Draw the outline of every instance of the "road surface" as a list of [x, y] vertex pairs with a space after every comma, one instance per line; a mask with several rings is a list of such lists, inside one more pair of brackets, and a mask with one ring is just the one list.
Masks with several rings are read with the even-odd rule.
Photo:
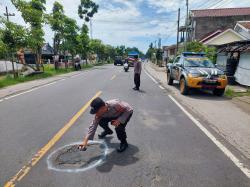
[[[86, 187], [137, 187], [152, 187], [157, 186], [162, 187], [173, 186], [180, 187], [184, 186], [213, 187], [217, 186], [224, 187], [245, 187], [250, 186], [250, 180], [234, 162], [205, 134], [195, 124], [168, 96], [168, 92], [160, 87], [143, 71], [141, 79], [142, 85], [140, 92], [132, 90], [133, 84], [133, 75], [132, 68], [129, 73], [124, 72], [121, 66], [106, 65], [78, 75], [12, 98], [0, 102], [0, 186], [7, 184], [13, 184], [24, 187], [36, 186], [61, 187], [77, 186]], [[115, 149], [119, 144], [115, 134], [106, 139], [109, 152], [103, 164], [83, 172], [75, 172], [71, 173], [49, 170], [47, 163], [48, 156], [57, 149], [68, 144], [81, 141], [93, 117], [89, 114], [88, 101], [97, 94], [106, 100], [116, 98], [126, 101], [134, 107], [134, 114], [127, 126], [129, 149], [121, 154], [116, 153]], [[102, 130], [98, 128], [98, 133]]]

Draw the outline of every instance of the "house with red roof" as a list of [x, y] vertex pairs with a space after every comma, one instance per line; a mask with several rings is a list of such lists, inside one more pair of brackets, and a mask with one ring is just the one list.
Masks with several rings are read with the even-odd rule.
[[211, 35], [206, 36], [201, 40], [199, 41], [205, 45], [212, 46], [217, 46], [238, 41], [247, 40], [248, 38], [242, 35], [234, 30], [230, 28], [223, 31], [221, 30], [214, 31], [216, 32], [209, 34]]
[[[205, 38], [212, 34], [219, 34], [218, 30], [225, 31], [228, 29], [233, 29], [229, 31], [226, 32], [232, 32], [232, 30], [234, 30], [236, 24], [243, 21], [249, 21], [250, 19], [250, 7], [246, 7], [244, 8], [231, 8], [213, 9], [195, 10], [191, 10], [190, 15], [190, 24], [188, 36], [188, 40], [197, 41], [203, 40]], [[248, 26], [249, 23], [242, 23], [243, 25]]]

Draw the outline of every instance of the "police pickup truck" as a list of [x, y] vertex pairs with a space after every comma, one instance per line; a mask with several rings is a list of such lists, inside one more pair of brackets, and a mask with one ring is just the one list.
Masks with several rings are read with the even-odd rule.
[[225, 89], [227, 85], [227, 78], [223, 71], [219, 70], [206, 56], [205, 53], [184, 52], [179, 56], [177, 56], [172, 64], [171, 63], [167, 64], [167, 81], [168, 85], [173, 85], [173, 81], [176, 80], [179, 82], [180, 90], [181, 94], [186, 95], [188, 94], [191, 88], [203, 89], [207, 89], [212, 90], [214, 95], [221, 96], [224, 94]]

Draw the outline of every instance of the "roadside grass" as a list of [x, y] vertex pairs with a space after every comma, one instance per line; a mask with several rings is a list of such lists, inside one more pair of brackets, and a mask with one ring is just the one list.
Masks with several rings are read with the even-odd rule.
[[[58, 75], [69, 73], [74, 71], [74, 69], [73, 68], [69, 68], [65, 69], [66, 68], [55, 70], [55, 69], [53, 65], [44, 65], [44, 72], [40, 74], [35, 74], [30, 76], [24, 77], [19, 76], [18, 78], [13, 78], [13, 76], [9, 74], [9, 75], [0, 76], [0, 88], [2, 88], [13, 85], [25, 82], [41, 79], [52, 77]], [[94, 67], [95, 66], [101, 66], [106, 64], [108, 63], [102, 62], [104, 63], [93, 64], [95, 65], [89, 64], [84, 65], [83, 64], [82, 69], [89, 69]]]
[[17, 78], [13, 78], [13, 76], [9, 75], [5, 76], [4, 78], [0, 80], [0, 88], [2, 88], [13, 85], [20, 83], [21, 83], [34, 80], [46, 78], [51, 77], [57, 74], [49, 72], [45, 72], [41, 74], [32, 75], [34, 76], [24, 77], [20, 77], [20, 76]]
[[241, 93], [236, 92], [232, 89], [231, 88], [227, 88], [225, 92], [225, 96], [230, 98], [239, 97], [246, 96], [250, 96], [250, 89], [247, 89], [247, 92]]

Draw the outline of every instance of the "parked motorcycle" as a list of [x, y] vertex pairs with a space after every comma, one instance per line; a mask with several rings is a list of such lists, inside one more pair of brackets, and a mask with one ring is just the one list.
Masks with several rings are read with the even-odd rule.
[[128, 72], [129, 68], [129, 66], [127, 62], [125, 63], [124, 64], [124, 71], [127, 72]]

